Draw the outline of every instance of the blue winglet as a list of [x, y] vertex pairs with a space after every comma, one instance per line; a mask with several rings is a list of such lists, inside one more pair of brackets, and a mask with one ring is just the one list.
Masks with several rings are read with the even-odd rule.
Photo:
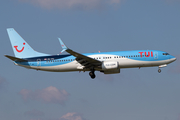
[[68, 49], [61, 39], [59, 38], [58, 38], [62, 48], [64, 49], [61, 51], [61, 53]]

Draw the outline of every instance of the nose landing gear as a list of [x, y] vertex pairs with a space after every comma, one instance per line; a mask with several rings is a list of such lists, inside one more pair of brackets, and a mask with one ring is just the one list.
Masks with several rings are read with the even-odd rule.
[[161, 73], [161, 69], [159, 67], [158, 72]]

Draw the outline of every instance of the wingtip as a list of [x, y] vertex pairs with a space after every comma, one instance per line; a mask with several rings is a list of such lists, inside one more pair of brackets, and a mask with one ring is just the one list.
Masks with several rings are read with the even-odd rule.
[[58, 40], [61, 41], [62, 41], [61, 38], [58, 37]]

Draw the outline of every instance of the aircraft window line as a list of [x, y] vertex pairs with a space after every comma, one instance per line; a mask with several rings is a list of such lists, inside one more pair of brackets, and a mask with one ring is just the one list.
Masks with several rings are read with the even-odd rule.
[[[129, 55], [127, 56], [114, 56], [114, 58], [124, 58], [137, 57], [146, 57], [149, 55]], [[49, 60], [50, 59], [46, 60], [46, 63], [51, 62], [51, 63], [54, 62], [62, 62], [69, 61], [73, 61], [76, 59], [71, 59], [57, 60], [51, 60], [53, 59]], [[102, 57], [102, 59], [110, 59], [113, 57]], [[164, 55], [169, 55], [169, 53], [161, 53]], [[96, 57], [98, 58], [92, 58], [95, 59], [101, 59], [101, 57]]]

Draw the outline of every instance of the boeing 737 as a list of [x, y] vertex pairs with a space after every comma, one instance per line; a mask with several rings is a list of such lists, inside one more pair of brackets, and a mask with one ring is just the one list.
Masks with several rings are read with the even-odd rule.
[[60, 72], [81, 71], [90, 71], [89, 74], [92, 79], [96, 78], [95, 71], [99, 71], [104, 73], [105, 74], [113, 74], [120, 73], [120, 69], [126, 68], [130, 68], [153, 67], [158, 67], [158, 71], [160, 74], [161, 70], [160, 68], [165, 67], [170, 63], [174, 62], [176, 59], [175, 57], [171, 55], [166, 52], [155, 50], [145, 50], [123, 51], [111, 52], [93, 53], [89, 53], [81, 54], [77, 52], [74, 51], [66, 46], [60, 38], [58, 38], [61, 45], [62, 49], [61, 53], [65, 51], [70, 54], [63, 54], [51, 55], [38, 52], [32, 49], [30, 45], [12, 28], [8, 28], [7, 30], [9, 37], [15, 56], [15, 57], [7, 55], [5, 55], [5, 56], [13, 61], [15, 65], [21, 66], [30, 69], [31, 69], [54, 72]]

